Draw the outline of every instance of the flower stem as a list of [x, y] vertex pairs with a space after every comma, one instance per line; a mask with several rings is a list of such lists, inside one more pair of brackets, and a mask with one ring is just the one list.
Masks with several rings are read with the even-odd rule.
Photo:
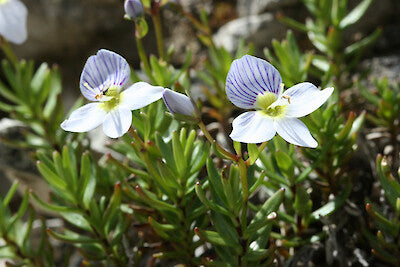
[[144, 72], [145, 70], [145, 72], [152, 82], [153, 84], [155, 81], [155, 80], [152, 74], [151, 68], [143, 46], [142, 39], [137, 36], [135, 38], [138, 52], [141, 62], [143, 62]]
[[17, 66], [18, 62], [18, 60], [11, 47], [8, 41], [2, 37], [0, 37], [0, 44], [1, 48], [6, 56], [12, 63], [15, 67]]
[[220, 153], [226, 157], [234, 162], [238, 162], [239, 158], [239, 157], [229, 152], [220, 146], [213, 138], [210, 134], [206, 128], [206, 127], [202, 121], [201, 120], [198, 124], [199, 127], [202, 131], [207, 139], [211, 144], [215, 144], [218, 151]]
[[155, 6], [152, 13], [152, 19], [154, 26], [157, 44], [158, 52], [161, 59], [165, 60], [165, 56], [163, 40], [162, 29], [162, 24], [160, 15], [159, 8], [158, 6]]
[[239, 163], [239, 168], [240, 176], [242, 187], [243, 194], [242, 199], [243, 205], [241, 217], [241, 223], [242, 231], [245, 231], [247, 227], [247, 211], [248, 205], [247, 205], [249, 194], [248, 188], [247, 173], [247, 165], [243, 159], [239, 157], [238, 165]]

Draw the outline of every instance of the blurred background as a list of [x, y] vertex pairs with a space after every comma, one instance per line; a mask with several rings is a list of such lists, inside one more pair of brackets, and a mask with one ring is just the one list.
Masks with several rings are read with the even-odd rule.
[[[134, 68], [140, 67], [134, 39], [134, 27], [132, 23], [123, 19], [123, 0], [41, 0], [25, 1], [29, 11], [28, 20], [28, 40], [22, 45], [14, 47], [19, 58], [34, 59], [37, 63], [46, 62], [59, 65], [64, 79], [64, 92], [71, 93], [75, 98], [79, 93], [79, 77], [86, 59], [100, 48], [107, 48], [123, 55]], [[229, 51], [235, 51], [240, 38], [255, 45], [256, 53], [262, 57], [262, 50], [266, 47], [270, 47], [272, 39], [282, 40], [288, 27], [277, 20], [279, 14], [304, 22], [309, 15], [303, 3], [299, 0], [179, 0], [184, 9], [196, 15], [201, 8], [208, 13], [216, 44], [225, 46]], [[372, 67], [372, 71], [380, 76], [385, 75], [394, 80], [400, 74], [400, 0], [379, 0], [372, 3], [365, 16], [345, 33], [345, 42], [349, 43], [361, 39], [371, 33], [379, 26], [384, 30], [377, 42], [362, 56], [366, 58], [359, 67]], [[179, 17], [166, 8], [163, 12], [164, 24], [164, 34], [168, 45], [175, 45], [174, 63], [179, 66], [185, 60], [185, 50], [191, 50], [196, 64], [201, 64], [201, 59], [205, 50], [197, 40], [193, 28], [185, 18]], [[156, 53], [156, 44], [152, 34], [148, 34], [143, 40], [147, 53]], [[313, 49], [305, 35], [295, 31], [299, 44], [304, 50]], [[359, 1], [349, 0], [349, 9], [353, 8]], [[148, 24], [151, 32], [152, 24]]]

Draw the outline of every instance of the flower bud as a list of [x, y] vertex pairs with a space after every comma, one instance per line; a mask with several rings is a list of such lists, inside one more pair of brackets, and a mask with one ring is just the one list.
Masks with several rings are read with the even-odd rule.
[[126, 15], [125, 16], [130, 19], [135, 19], [143, 15], [144, 13], [144, 11], [143, 6], [140, 0], [126, 0], [124, 6], [125, 11]]
[[163, 94], [163, 100], [169, 111], [173, 114], [176, 119], [188, 122], [192, 122], [197, 123], [198, 119], [195, 108], [190, 98], [183, 94], [175, 92], [169, 89], [164, 89]]

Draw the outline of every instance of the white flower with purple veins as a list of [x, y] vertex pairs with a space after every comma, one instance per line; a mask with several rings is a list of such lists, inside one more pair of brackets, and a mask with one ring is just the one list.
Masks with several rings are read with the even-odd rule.
[[61, 124], [61, 128], [67, 131], [78, 132], [87, 132], [103, 124], [103, 130], [106, 135], [112, 138], [118, 138], [127, 132], [131, 125], [132, 121], [132, 114], [131, 110], [139, 109], [161, 98], [164, 87], [153, 86], [144, 82], [138, 82], [128, 87], [130, 79], [130, 67], [124, 58], [113, 52], [102, 49], [96, 55], [90, 56], [84, 67], [80, 81], [80, 89], [83, 96], [87, 99], [94, 102], [85, 105], [72, 112], [69, 118]]
[[27, 29], [26, 25], [27, 15], [27, 9], [25, 5], [21, 1], [17, 0], [0, 0], [0, 35], [9, 41], [16, 44], [22, 44], [27, 38]]
[[320, 90], [312, 84], [307, 82], [301, 83], [294, 86], [283, 92], [284, 85], [282, 83], [282, 79], [278, 71], [270, 64], [264, 60], [248, 55], [233, 61], [226, 80], [226, 92], [228, 97], [233, 104], [244, 109], [254, 109], [254, 111], [246, 112], [235, 118], [232, 124], [233, 128], [230, 137], [235, 141], [246, 143], [259, 143], [267, 141], [273, 138], [277, 133], [288, 142], [295, 145], [315, 148], [318, 144], [312, 136], [304, 123], [297, 118], [302, 117], [314, 111], [322, 105], [331, 95], [334, 89], [332, 87]]

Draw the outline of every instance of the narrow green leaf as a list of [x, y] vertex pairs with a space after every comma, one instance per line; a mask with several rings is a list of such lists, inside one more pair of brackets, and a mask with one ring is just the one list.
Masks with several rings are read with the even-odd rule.
[[4, 199], [4, 200], [1, 201], [3, 206], [8, 206], [8, 205], [10, 202], [15, 193], [18, 188], [19, 184], [19, 182], [18, 180], [14, 180]]
[[221, 246], [232, 247], [236, 247], [235, 244], [228, 241], [222, 238], [220, 234], [216, 232], [212, 231], [200, 230], [200, 229], [196, 227], [195, 230], [195, 234], [199, 236], [200, 238], [201, 239], [212, 244]]
[[363, 0], [362, 2], [358, 4], [355, 8], [342, 19], [339, 24], [339, 28], [344, 29], [354, 24], [359, 21], [359, 20], [365, 13], [372, 2], [374, 0]]
[[223, 202], [225, 206], [228, 206], [227, 198], [226, 198], [221, 178], [221, 176], [218, 172], [216, 168], [212, 159], [213, 158], [208, 158], [206, 163], [209, 181], [212, 188], [216, 192], [219, 199]]
[[279, 190], [267, 200], [256, 214], [248, 226], [244, 233], [244, 236], [248, 236], [247, 237], [259, 229], [264, 226], [270, 221], [274, 219], [275, 218], [268, 218], [271, 213], [276, 211], [282, 202], [284, 196], [285, 190], [284, 188], [283, 188]]
[[176, 166], [177, 169], [179, 174], [182, 175], [186, 172], [187, 166], [187, 161], [182, 157], [184, 154], [183, 146], [182, 145], [180, 141], [178, 132], [174, 131], [172, 135], [172, 139], [173, 153]]
[[48, 229], [47, 232], [50, 236], [63, 242], [70, 243], [100, 243], [100, 240], [95, 239], [80, 235], [75, 233], [71, 231], [64, 230], [65, 232], [65, 234], [60, 234], [50, 229]]
[[251, 143], [247, 144], [247, 147], [250, 160], [250, 165], [253, 165], [258, 158], [260, 152], [257, 145], [255, 144], [249, 144]]

